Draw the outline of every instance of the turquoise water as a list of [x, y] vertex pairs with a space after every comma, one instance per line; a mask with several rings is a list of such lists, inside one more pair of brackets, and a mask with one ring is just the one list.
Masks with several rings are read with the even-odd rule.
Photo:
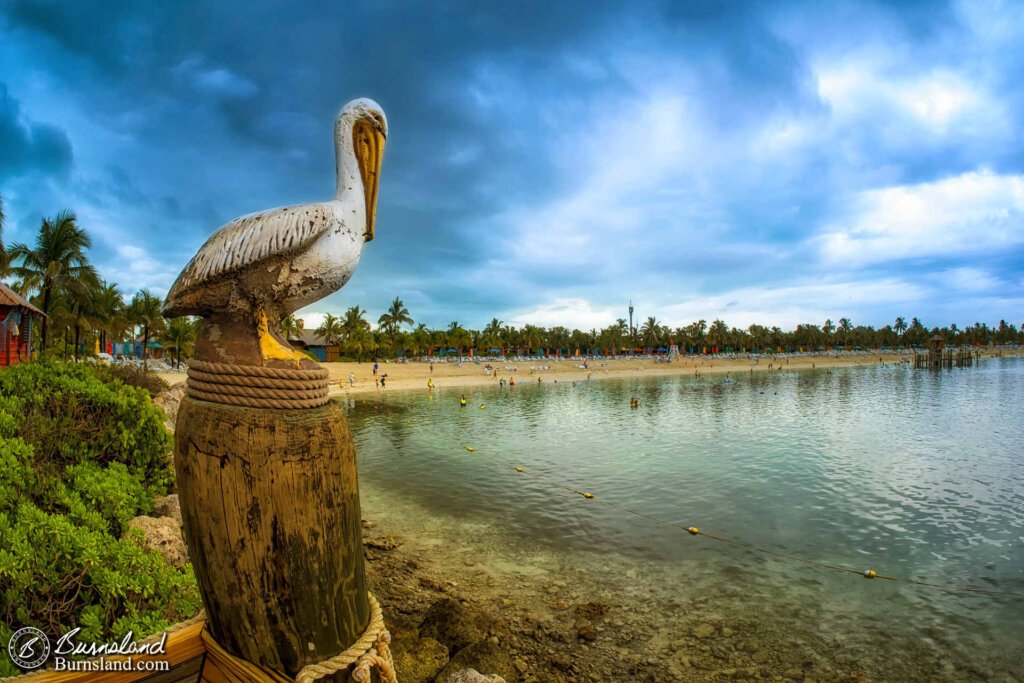
[[[659, 566], [684, 583], [727, 581], [740, 584], [752, 607], [770, 610], [774, 600], [810, 603], [823, 612], [815, 629], [853, 628], [885, 618], [884, 627], [900, 637], [962, 644], [996, 658], [1018, 660], [1024, 640], [1024, 598], [950, 592], [853, 576], [753, 553], [645, 520], [599, 502], [606, 499], [668, 521], [811, 560], [942, 584], [1024, 594], [1024, 359], [988, 359], [978, 367], [936, 372], [889, 366], [726, 378], [676, 378], [532, 384], [466, 390], [469, 408], [458, 408], [460, 390], [382, 394], [374, 400], [349, 404], [363, 485], [386, 489], [421, 508], [457, 517], [485, 520], [505, 531], [511, 540], [565, 552], [611, 554], [640, 566]], [[553, 480], [597, 496], [590, 501], [552, 484]], [[639, 410], [628, 407], [631, 395], [640, 398]]]

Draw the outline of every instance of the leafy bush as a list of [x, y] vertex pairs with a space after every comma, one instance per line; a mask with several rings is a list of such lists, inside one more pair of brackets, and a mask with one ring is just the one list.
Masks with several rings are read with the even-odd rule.
[[163, 424], [164, 416], [152, 403], [145, 390], [117, 382], [105, 383], [97, 376], [96, 369], [81, 365], [46, 363], [25, 363], [0, 372], [0, 395], [12, 397], [2, 409], [18, 420], [17, 434], [34, 448], [37, 469], [60, 475], [66, 467], [89, 461], [100, 463], [120, 462], [153, 486], [166, 487], [172, 479], [167, 457], [171, 447], [171, 439]]
[[169, 388], [169, 384], [157, 375], [140, 367], [129, 365], [102, 365], [95, 368], [96, 375], [107, 382], [119, 381], [125, 385], [143, 388], [153, 397]]
[[[6, 643], [12, 631], [33, 624], [55, 639], [74, 626], [83, 627], [83, 638], [118, 639], [131, 629], [140, 638], [195, 614], [201, 603], [190, 566], [181, 571], [167, 564], [158, 553], [145, 551], [131, 539], [122, 537], [129, 519], [150, 512], [154, 496], [164, 494], [174, 477], [168, 456], [172, 440], [163, 425], [164, 417], [144, 389], [111, 379], [93, 367], [46, 362], [21, 364], [0, 372], [0, 643]], [[0, 649], [0, 676], [19, 673]]]

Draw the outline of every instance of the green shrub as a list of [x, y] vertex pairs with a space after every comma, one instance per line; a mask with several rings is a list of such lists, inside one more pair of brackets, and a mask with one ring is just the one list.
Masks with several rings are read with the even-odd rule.
[[123, 385], [138, 387], [144, 389], [153, 397], [169, 388], [169, 384], [159, 376], [140, 367], [129, 365], [100, 365], [95, 368], [96, 375], [107, 382], [120, 381]]
[[96, 369], [88, 366], [52, 363], [26, 363], [0, 371], [0, 394], [16, 398], [0, 406], [0, 411], [12, 413], [18, 422], [17, 434], [34, 447], [37, 469], [52, 471], [58, 475], [67, 467], [89, 461], [100, 463], [121, 462], [154, 488], [165, 488], [173, 480], [167, 457], [171, 447], [171, 439], [163, 424], [164, 414], [153, 405], [146, 390], [116, 382], [105, 383], [97, 376]]
[[[165, 493], [174, 476], [167, 457], [172, 440], [163, 425], [164, 417], [144, 389], [124, 384], [90, 366], [46, 362], [21, 364], [0, 372], [0, 643], [6, 643], [14, 629], [36, 625], [54, 639], [75, 626], [83, 627], [82, 638], [114, 639], [131, 630], [140, 638], [193, 615], [201, 605], [190, 565], [181, 571], [167, 564], [158, 553], [144, 551], [134, 540], [122, 537], [129, 519], [151, 511], [153, 497]], [[0, 677], [19, 673], [0, 648]]]
[[19, 506], [13, 517], [0, 512], [0, 620], [10, 631], [30, 623], [52, 636], [58, 636], [73, 626], [82, 626], [82, 638], [120, 639], [131, 629], [138, 637], [155, 632], [194, 615], [201, 605], [191, 568], [180, 571], [168, 565], [158, 553], [145, 551], [131, 539], [116, 539], [101, 531], [85, 528], [62, 515], [46, 513], [27, 501]]

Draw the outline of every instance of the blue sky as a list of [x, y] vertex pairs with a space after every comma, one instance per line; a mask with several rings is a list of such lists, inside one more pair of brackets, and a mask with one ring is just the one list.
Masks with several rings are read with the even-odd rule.
[[383, 105], [390, 123], [374, 241], [368, 245], [356, 276], [343, 290], [303, 311], [307, 324], [358, 302], [375, 318], [397, 294], [417, 321], [440, 327], [453, 320], [478, 328], [495, 315], [508, 323], [601, 327], [624, 315], [627, 302], [673, 326], [720, 317], [731, 325], [821, 323], [827, 317], [880, 326], [916, 314], [927, 324], [1024, 322], [1024, 9], [1020, 3], [774, 3], [666, 2], [368, 3], [235, 3], [31, 2], [0, 0], [0, 190], [7, 204], [6, 242], [31, 239], [42, 216], [71, 207], [94, 238], [94, 262], [129, 294], [142, 286], [163, 294], [192, 254], [216, 228], [238, 215], [276, 206], [328, 199], [334, 188], [332, 125], [339, 106], [355, 96], [371, 96]]

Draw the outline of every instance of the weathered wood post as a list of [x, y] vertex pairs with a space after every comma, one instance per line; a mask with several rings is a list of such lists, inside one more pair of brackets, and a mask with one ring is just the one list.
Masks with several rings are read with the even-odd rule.
[[231, 656], [301, 680], [355, 674], [365, 681], [373, 668], [383, 680], [394, 680], [379, 608], [366, 590], [355, 448], [341, 407], [328, 401], [328, 373], [308, 357], [293, 350], [277, 330], [280, 318], [340, 288], [353, 275], [363, 244], [372, 239], [381, 156], [387, 128], [381, 108], [370, 100], [354, 100], [341, 110], [335, 128], [339, 188], [334, 201], [275, 209], [234, 220], [214, 234], [181, 273], [168, 295], [164, 316], [198, 315], [203, 317], [175, 429], [175, 467], [185, 535], [215, 644]]

